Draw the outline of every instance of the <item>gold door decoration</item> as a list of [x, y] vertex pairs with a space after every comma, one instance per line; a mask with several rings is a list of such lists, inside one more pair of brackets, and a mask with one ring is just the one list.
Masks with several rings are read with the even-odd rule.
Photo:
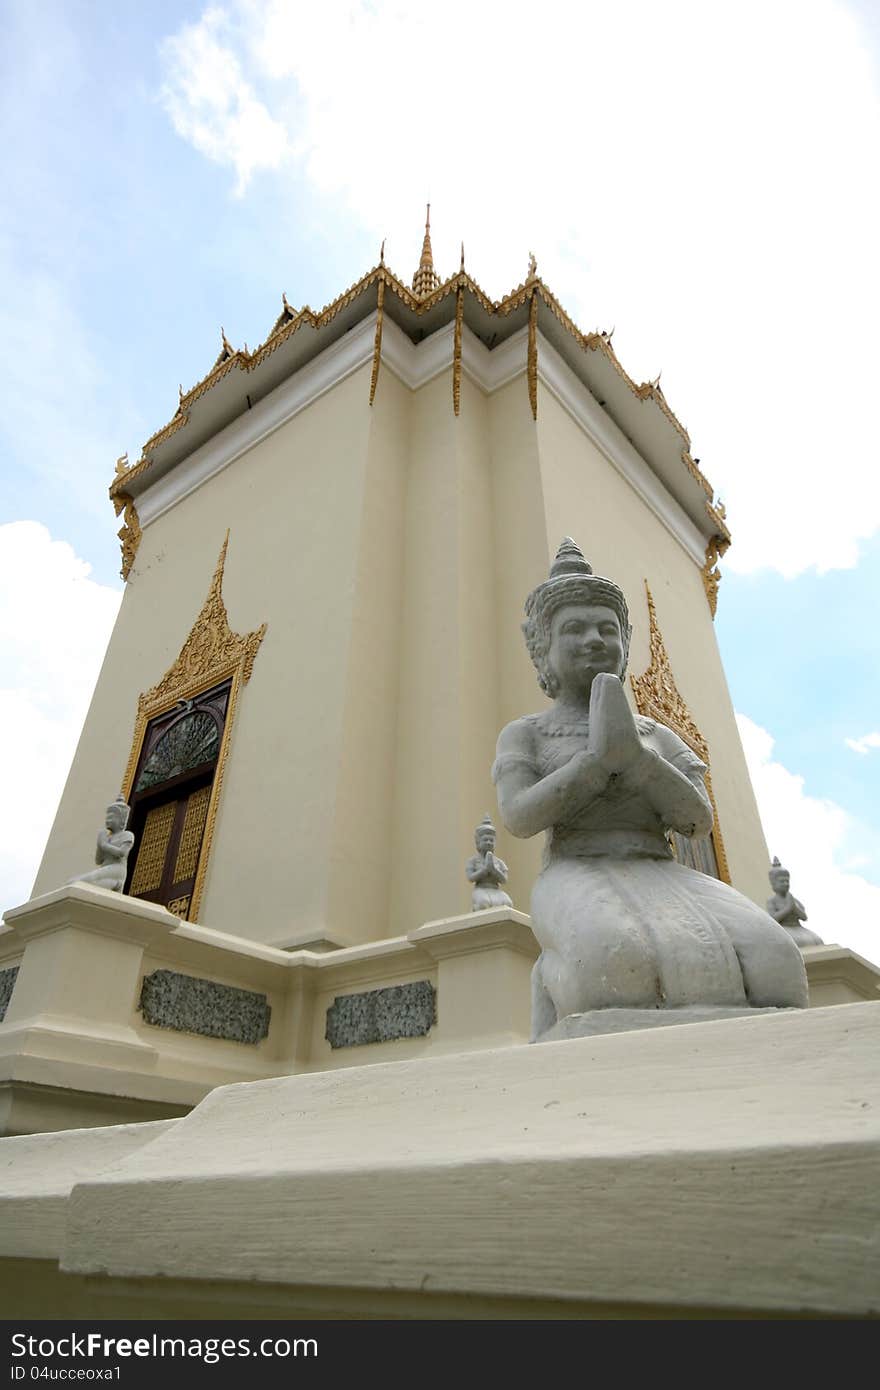
[[[644, 675], [630, 677], [638, 713], [656, 720], [672, 729], [709, 768], [710, 762], [708, 744], [696, 724], [675, 683], [667, 651], [658, 625], [654, 600], [646, 580], [645, 582], [650, 624], [650, 644], [651, 662]], [[719, 877], [729, 884], [731, 880], [709, 771], [704, 779], [714, 814], [712, 834]]]
[[188, 800], [180, 842], [177, 853], [173, 878], [173, 883], [178, 883], [193, 876], [196, 870], [210, 799], [211, 788], [206, 786], [192, 793]]
[[[178, 865], [194, 853], [198, 858], [195, 882], [187, 908], [190, 919], [195, 918], [203, 892], [239, 688], [248, 682], [267, 624], [244, 636], [231, 631], [221, 591], [230, 531], [227, 531], [206, 599], [175, 662], [156, 685], [139, 696], [134, 735], [122, 789], [125, 799], [129, 798], [149, 721], [173, 708], [177, 703], [193, 698], [228, 678], [232, 678], [223, 732], [212, 784], [201, 798], [197, 792], [190, 800], [178, 854]], [[197, 848], [202, 825], [204, 829], [200, 854]], [[133, 881], [130, 892], [136, 893]]]
[[129, 891], [131, 896], [138, 896], [144, 893], [157, 890], [160, 886], [166, 853], [171, 836], [178, 801], [172, 800], [149, 810], [142, 830], [135, 868]]

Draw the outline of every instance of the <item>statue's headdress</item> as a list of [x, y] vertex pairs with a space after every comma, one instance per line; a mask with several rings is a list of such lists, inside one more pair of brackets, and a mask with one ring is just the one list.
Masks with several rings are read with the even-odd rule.
[[494, 837], [496, 834], [496, 830], [490, 815], [487, 813], [475, 830], [474, 835], [475, 845], [478, 847], [482, 832], [490, 831]]
[[115, 799], [107, 808], [108, 813], [112, 810], [122, 813], [122, 829], [126, 828], [131, 809], [120, 792]]
[[526, 621], [522, 626], [530, 656], [537, 670], [540, 687], [552, 698], [556, 695], [556, 683], [547, 663], [550, 644], [550, 630], [553, 613], [562, 605], [572, 603], [587, 603], [606, 606], [616, 614], [620, 624], [623, 653], [622, 676], [626, 667], [631, 632], [626, 601], [622, 591], [612, 580], [595, 575], [580, 549], [570, 537], [566, 537], [559, 548], [547, 581], [537, 586], [528, 596], [525, 603]]
[[768, 876], [772, 884], [773, 877], [777, 874], [782, 873], [788, 874], [789, 871], [781, 864], [778, 857], [774, 855], [769, 871]]

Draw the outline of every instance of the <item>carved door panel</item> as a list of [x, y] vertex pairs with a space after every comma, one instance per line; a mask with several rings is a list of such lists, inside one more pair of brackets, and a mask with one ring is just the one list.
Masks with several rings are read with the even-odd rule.
[[187, 918], [203, 840], [211, 791], [211, 780], [193, 789], [183, 788], [177, 796], [143, 808], [143, 816], [138, 818], [140, 825], [135, 831], [136, 843], [130, 884], [127, 891], [133, 896], [161, 903], [177, 916]]

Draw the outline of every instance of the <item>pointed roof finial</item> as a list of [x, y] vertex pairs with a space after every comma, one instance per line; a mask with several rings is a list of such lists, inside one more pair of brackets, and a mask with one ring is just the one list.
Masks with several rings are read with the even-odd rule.
[[465, 253], [464, 244], [462, 240], [461, 245], [460, 272], [464, 273], [465, 265]]
[[387, 239], [383, 238], [380, 249], [380, 260], [379, 262], [382, 267], [385, 263], [385, 248], [386, 240]]
[[430, 238], [430, 203], [426, 204], [426, 216], [425, 233], [423, 241], [421, 265], [433, 267], [432, 249]]
[[536, 277], [537, 271], [537, 262], [534, 253], [530, 252], [529, 253], [528, 280]]
[[425, 297], [439, 287], [441, 281], [434, 268], [432, 248], [430, 234], [430, 202], [427, 205], [425, 231], [420, 261], [412, 282], [413, 292], [419, 297]]

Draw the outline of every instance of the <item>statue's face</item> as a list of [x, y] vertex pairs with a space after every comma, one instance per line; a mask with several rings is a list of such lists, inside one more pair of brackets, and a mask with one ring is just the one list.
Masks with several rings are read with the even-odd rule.
[[776, 893], [780, 896], [786, 896], [789, 890], [790, 880], [790, 876], [788, 872], [784, 870], [777, 870], [770, 875], [771, 885]]
[[595, 676], [601, 672], [611, 673], [619, 676], [623, 667], [623, 644], [618, 617], [608, 606], [587, 604], [570, 604], [561, 607], [554, 613], [551, 622], [551, 637], [548, 660], [551, 671], [559, 683], [560, 693], [588, 694]]
[[479, 852], [484, 854], [494, 849], [495, 841], [495, 836], [494, 832], [487, 830], [481, 830], [477, 838], [477, 847]]
[[112, 833], [119, 833], [124, 827], [126, 819], [126, 812], [115, 806], [110, 806], [107, 811], [105, 822], [106, 828]]

